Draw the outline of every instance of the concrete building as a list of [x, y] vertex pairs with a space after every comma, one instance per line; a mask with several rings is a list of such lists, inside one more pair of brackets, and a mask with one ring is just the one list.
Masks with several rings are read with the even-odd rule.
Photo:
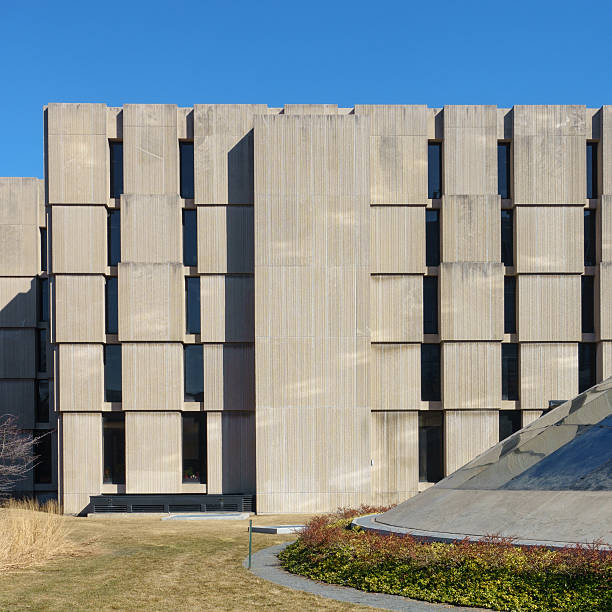
[[[67, 513], [81, 513], [93, 500], [96, 508], [230, 507], [234, 496], [256, 496], [257, 512], [323, 511], [346, 505], [399, 502], [430, 486], [548, 409], [551, 402], [569, 399], [612, 373], [612, 107], [558, 106], [447, 106], [440, 110], [424, 106], [230, 105], [158, 105], [50, 104], [45, 110], [45, 196], [36, 179], [0, 180], [0, 361], [1, 411], [19, 411], [26, 429], [57, 426], [57, 449], [50, 448], [52, 483], [31, 485], [35, 492], [56, 486]], [[36, 311], [36, 282], [46, 292], [39, 233], [47, 227], [50, 292], [50, 348], [46, 375], [35, 372], [36, 337], [42, 347], [48, 325]], [[47, 425], [33, 421], [36, 386], [48, 378], [52, 407]]]

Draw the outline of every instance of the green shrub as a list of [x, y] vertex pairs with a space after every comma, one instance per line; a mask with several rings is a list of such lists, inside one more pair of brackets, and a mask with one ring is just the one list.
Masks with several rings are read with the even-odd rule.
[[421, 542], [409, 536], [381, 535], [366, 531], [350, 529], [350, 522], [354, 516], [376, 509], [356, 510], [343, 509], [335, 514], [315, 517], [308, 524], [296, 542], [288, 547], [279, 556], [285, 570], [320, 581], [348, 586], [367, 591], [394, 594], [427, 601], [514, 611], [612, 611], [612, 553], [598, 549], [596, 545], [552, 550], [541, 547], [523, 547], [513, 545], [511, 540], [493, 537], [480, 542], [463, 541], [450, 544]]

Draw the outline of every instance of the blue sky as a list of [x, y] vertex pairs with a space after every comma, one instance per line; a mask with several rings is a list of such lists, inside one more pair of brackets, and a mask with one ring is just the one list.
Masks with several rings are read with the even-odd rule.
[[42, 106], [49, 102], [101, 102], [118, 106], [126, 103], [167, 102], [185, 106], [205, 102], [232, 103], [256, 102], [270, 104], [332, 102], [346, 107], [359, 103], [423, 103], [433, 106], [456, 103], [517, 104], [545, 103], [612, 104], [610, 17], [612, 2], [523, 1], [378, 0], [341, 2], [313, 0], [302, 2], [168, 0], [100, 2], [51, 0], [2, 2], [0, 52], [2, 60], [0, 176], [42, 176]]

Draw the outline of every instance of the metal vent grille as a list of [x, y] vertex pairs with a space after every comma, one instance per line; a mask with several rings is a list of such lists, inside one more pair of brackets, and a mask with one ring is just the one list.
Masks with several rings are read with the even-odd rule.
[[200, 512], [201, 508], [200, 504], [169, 504], [169, 512]]
[[149, 513], [164, 513], [164, 504], [154, 504], [148, 505], [132, 504], [132, 512]]

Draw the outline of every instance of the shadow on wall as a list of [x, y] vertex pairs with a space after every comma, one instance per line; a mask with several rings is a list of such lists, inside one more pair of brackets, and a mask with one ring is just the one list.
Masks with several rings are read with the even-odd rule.
[[247, 204], [252, 205], [254, 201], [254, 131], [250, 130], [227, 154], [228, 167], [227, 171], [228, 181], [228, 203], [235, 205], [243, 205]]

